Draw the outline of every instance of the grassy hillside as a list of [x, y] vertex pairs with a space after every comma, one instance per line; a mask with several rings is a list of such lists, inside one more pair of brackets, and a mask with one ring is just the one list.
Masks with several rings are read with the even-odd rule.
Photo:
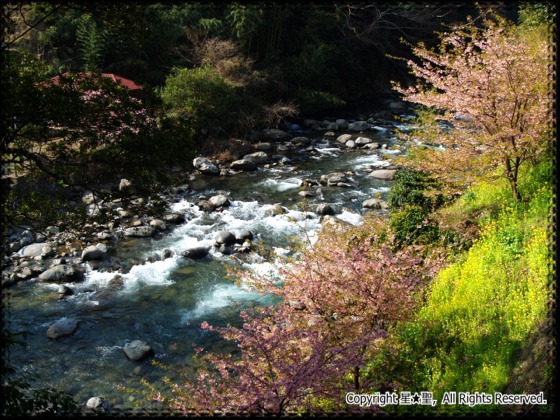
[[[430, 286], [425, 302], [417, 314], [415, 321], [400, 326], [396, 335], [389, 345], [392, 349], [390, 359], [371, 368], [378, 376], [383, 369], [386, 379], [398, 385], [400, 390], [413, 392], [430, 391], [438, 402], [436, 408], [419, 405], [392, 407], [399, 412], [454, 414], [524, 413], [545, 413], [552, 409], [553, 355], [554, 345], [551, 322], [554, 293], [553, 274], [556, 270], [552, 252], [554, 193], [552, 161], [547, 161], [531, 168], [522, 176], [520, 187], [526, 198], [524, 202], [513, 201], [507, 182], [483, 183], [476, 184], [456, 202], [433, 215], [443, 225], [465, 226], [465, 221], [478, 224], [478, 233], [467, 251], [455, 255], [451, 264], [442, 270]], [[496, 392], [522, 394], [537, 394], [543, 390], [549, 405], [440, 405], [443, 395], [449, 391], [492, 394]], [[465, 237], [472, 234], [463, 229]]]

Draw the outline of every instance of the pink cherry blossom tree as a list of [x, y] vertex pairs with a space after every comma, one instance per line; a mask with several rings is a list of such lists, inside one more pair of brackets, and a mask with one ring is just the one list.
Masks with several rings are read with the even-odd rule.
[[550, 141], [552, 103], [550, 99], [551, 67], [550, 42], [540, 31], [521, 31], [517, 26], [496, 15], [488, 14], [482, 17], [482, 25], [472, 18], [465, 24], [441, 35], [439, 48], [430, 49], [421, 43], [412, 48], [416, 59], [408, 61], [409, 69], [418, 82], [408, 88], [394, 82], [394, 89], [403, 95], [404, 100], [425, 106], [431, 111], [421, 114], [420, 129], [407, 138], [443, 146], [435, 150], [411, 144], [408, 165], [432, 172], [459, 188], [481, 176], [496, 175], [504, 177], [509, 181], [515, 199], [521, 199], [518, 184], [519, 170], [523, 163], [536, 158], [548, 148]]

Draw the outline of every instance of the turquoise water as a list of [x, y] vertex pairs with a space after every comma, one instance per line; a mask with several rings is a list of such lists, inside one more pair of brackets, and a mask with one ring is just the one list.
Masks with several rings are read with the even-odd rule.
[[[191, 189], [184, 199], [170, 205], [171, 210], [185, 213], [187, 221], [160, 239], [138, 239], [120, 243], [113, 258], [146, 260], [148, 256], [159, 256], [166, 248], [175, 251], [175, 257], [134, 266], [126, 273], [105, 273], [89, 269], [86, 282], [79, 284], [68, 284], [76, 293], [60, 301], [56, 292], [57, 286], [30, 281], [18, 284], [9, 290], [7, 318], [11, 331], [28, 331], [27, 348], [15, 346], [10, 353], [10, 362], [22, 371], [37, 374], [37, 386], [51, 386], [74, 395], [77, 402], [82, 403], [95, 396], [103, 396], [114, 406], [132, 407], [134, 398], [115, 388], [121, 383], [130, 388], [140, 387], [140, 377], [154, 383], [162, 379], [164, 372], [152, 366], [149, 360], [138, 362], [128, 360], [122, 350], [126, 342], [138, 339], [146, 341], [154, 350], [156, 359], [177, 370], [191, 366], [194, 346], [216, 351], [235, 351], [233, 346], [220, 340], [217, 334], [201, 330], [200, 325], [204, 320], [214, 326], [239, 325], [239, 311], [253, 306], [274, 304], [275, 297], [260, 295], [234, 283], [226, 274], [226, 265], [231, 264], [263, 274], [274, 272], [274, 258], [289, 253], [293, 238], [308, 236], [313, 241], [320, 227], [320, 218], [313, 211], [317, 203], [329, 203], [335, 210], [338, 217], [359, 226], [364, 212], [361, 202], [378, 194], [386, 198], [391, 182], [368, 178], [365, 168], [386, 159], [379, 151], [342, 151], [332, 142], [317, 134], [313, 139], [314, 153], [302, 152], [287, 165], [262, 168], [255, 172], [225, 177], [211, 176], [197, 176], [190, 184]], [[212, 245], [215, 231], [247, 228], [256, 234], [255, 242], [268, 250], [266, 257], [256, 254], [241, 262], [234, 257], [222, 255], [213, 248], [210, 257], [196, 262], [176, 255], [191, 245]], [[323, 173], [353, 172], [351, 179], [356, 188], [323, 187], [314, 198], [304, 199], [298, 195], [301, 181], [309, 179], [318, 180]], [[210, 196], [219, 192], [229, 193], [232, 204], [221, 213], [204, 213], [194, 204], [200, 195]], [[74, 335], [54, 341], [47, 339], [46, 329], [63, 316], [78, 319], [79, 327]], [[368, 131], [367, 136], [390, 146], [394, 141], [385, 134]], [[271, 216], [269, 212], [278, 203], [288, 210], [287, 214]], [[113, 287], [109, 281], [117, 274], [123, 277], [122, 287]]]

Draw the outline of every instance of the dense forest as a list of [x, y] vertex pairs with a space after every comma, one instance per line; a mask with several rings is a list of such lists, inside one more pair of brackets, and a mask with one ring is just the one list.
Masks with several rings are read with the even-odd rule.
[[[555, 340], [552, 321], [554, 300], [555, 133], [553, 56], [556, 12], [554, 3], [431, 3], [415, 2], [331, 3], [214, 3], [18, 2], [2, 5], [2, 234], [25, 226], [41, 232], [50, 225], [77, 230], [91, 218], [74, 197], [86, 189], [103, 198], [129, 199], [132, 190], [118, 187], [124, 177], [134, 186], [133, 195], [147, 196], [186, 182], [195, 156], [207, 156], [219, 162], [235, 160], [257, 141], [259, 130], [282, 127], [288, 121], [393, 98], [413, 103], [418, 130], [400, 133], [409, 153], [398, 160], [399, 169], [389, 195], [390, 217], [369, 217], [362, 226], [327, 234], [315, 247], [299, 249], [298, 258], [281, 267], [282, 286], [245, 272], [232, 272], [230, 276], [280, 298], [281, 303], [241, 314], [244, 326], [223, 328], [204, 323], [201, 327], [237, 344], [240, 351], [234, 355], [200, 351], [196, 372], [171, 372], [167, 384], [144, 383], [143, 400], [180, 413], [288, 414], [335, 413], [474, 415], [549, 414], [554, 410]], [[3, 415], [73, 414], [79, 409], [72, 397], [56, 390], [36, 389], [18, 378], [17, 367], [5, 365]], [[20, 339], [4, 329], [6, 348], [18, 345]], [[109, 73], [132, 81], [139, 89], [114, 82]], [[465, 403], [450, 402], [451, 391], [464, 395]], [[8, 246], [3, 239], [3, 265], [7, 265]], [[523, 397], [531, 403], [512, 402], [508, 396]], [[122, 392], [139, 393], [123, 384]], [[399, 394], [401, 404], [389, 402]]]

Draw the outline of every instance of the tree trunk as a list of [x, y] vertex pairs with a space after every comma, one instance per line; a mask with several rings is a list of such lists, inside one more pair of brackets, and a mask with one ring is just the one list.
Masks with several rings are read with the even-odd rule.
[[506, 176], [509, 181], [512, 191], [514, 200], [518, 201], [522, 201], [522, 198], [518, 188], [518, 174], [520, 162], [519, 158], [514, 159], [513, 167], [510, 159], [506, 159]]
[[355, 366], [354, 369], [354, 388], [356, 392], [360, 390], [360, 385], [359, 376], [360, 370], [359, 366]]

